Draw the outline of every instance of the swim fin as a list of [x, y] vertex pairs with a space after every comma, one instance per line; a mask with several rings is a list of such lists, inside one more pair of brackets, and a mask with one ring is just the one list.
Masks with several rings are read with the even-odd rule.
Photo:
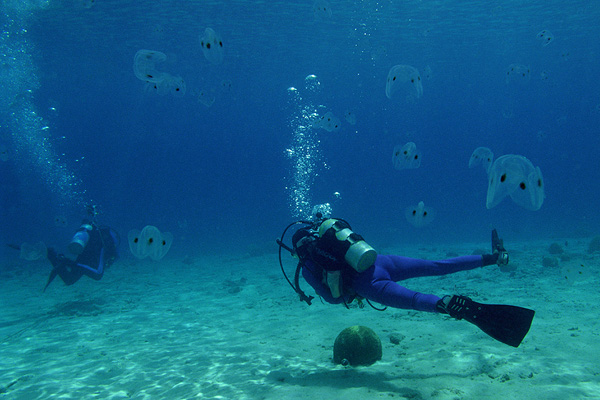
[[518, 347], [528, 332], [530, 328], [535, 312], [534, 310], [510, 305], [493, 305], [478, 303], [465, 296], [456, 296], [452, 296], [448, 304], [444, 305], [444, 309], [450, 316], [459, 320], [464, 319], [480, 328], [481, 330], [496, 340], [514, 347]]
[[55, 250], [52, 248], [48, 248], [47, 252], [47, 256], [53, 267], [50, 273], [46, 284], [43, 290], [44, 293], [46, 289], [52, 282], [54, 280], [58, 273], [59, 261], [59, 257]]

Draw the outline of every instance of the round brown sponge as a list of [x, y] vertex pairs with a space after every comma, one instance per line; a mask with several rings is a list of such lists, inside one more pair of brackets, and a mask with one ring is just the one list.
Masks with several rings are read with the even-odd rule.
[[340, 332], [334, 343], [333, 358], [334, 363], [339, 364], [348, 364], [352, 366], [365, 365], [370, 365], [382, 358], [382, 347], [380, 339], [374, 331], [368, 327], [355, 325], [347, 328]]

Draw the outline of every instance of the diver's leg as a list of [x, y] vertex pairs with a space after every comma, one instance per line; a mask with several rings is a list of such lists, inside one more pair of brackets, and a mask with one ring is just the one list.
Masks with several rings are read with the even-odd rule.
[[388, 269], [382, 268], [377, 265], [370, 268], [357, 276], [353, 282], [353, 288], [356, 293], [361, 296], [372, 301], [391, 307], [406, 309], [412, 309], [420, 311], [437, 312], [436, 306], [440, 299], [438, 296], [416, 292], [406, 288], [396, 283], [391, 277]]
[[428, 260], [390, 255], [378, 256], [376, 260], [376, 266], [387, 271], [392, 281], [399, 281], [416, 277], [445, 275], [460, 271], [473, 269], [484, 266], [484, 257], [477, 255], [462, 256], [443, 260]]
[[48, 248], [47, 256], [53, 267], [53, 269], [51, 273], [46, 288], [57, 274], [60, 277], [66, 285], [71, 285], [78, 281], [81, 277], [82, 273], [80, 269], [74, 261], [70, 260], [61, 254], [57, 254], [53, 248]]

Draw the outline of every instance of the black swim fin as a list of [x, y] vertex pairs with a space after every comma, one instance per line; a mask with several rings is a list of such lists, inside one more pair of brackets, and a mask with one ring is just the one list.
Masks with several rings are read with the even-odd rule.
[[47, 288], [52, 282], [56, 276], [57, 276], [58, 272], [56, 269], [52, 269], [52, 271], [51, 271], [46, 284], [43, 290], [44, 293]]
[[54, 280], [58, 273], [58, 268], [60, 263], [59, 261], [59, 257], [55, 250], [52, 248], [48, 248], [47, 253], [47, 257], [51, 263], [53, 267], [50, 273], [46, 284], [43, 290], [44, 293], [47, 288], [52, 282]]
[[535, 312], [534, 310], [510, 305], [494, 305], [478, 303], [465, 296], [456, 296], [452, 296], [448, 304], [444, 306], [444, 310], [452, 317], [458, 319], [464, 319], [480, 328], [481, 330], [496, 340], [514, 347], [518, 347], [528, 332], [530, 328]]

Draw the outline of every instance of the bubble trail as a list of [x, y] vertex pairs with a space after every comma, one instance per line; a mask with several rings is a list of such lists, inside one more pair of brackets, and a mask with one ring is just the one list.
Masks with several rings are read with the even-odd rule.
[[[312, 199], [311, 189], [316, 176], [318, 176], [317, 167], [321, 159], [320, 144], [317, 134], [312, 125], [318, 117], [317, 109], [312, 101], [303, 99], [297, 88], [290, 87], [287, 92], [290, 97], [290, 103], [295, 110], [290, 121], [293, 133], [291, 146], [285, 151], [292, 163], [290, 182], [288, 186], [289, 206], [293, 217], [301, 219], [310, 219]], [[310, 75], [305, 78], [306, 89], [309, 94], [315, 94], [320, 89], [320, 83], [315, 75]]]
[[9, 129], [18, 165], [22, 170], [32, 169], [43, 181], [57, 197], [60, 206], [81, 206], [85, 203], [83, 198], [86, 191], [81, 188], [81, 182], [60, 159], [53, 149], [49, 134], [50, 130], [45, 120], [38, 114], [34, 100], [34, 93], [40, 85], [35, 64], [32, 58], [32, 46], [26, 38], [28, 21], [35, 12], [48, 6], [48, 1], [34, 0], [7, 1], [4, 6], [4, 12], [0, 21], [3, 27], [2, 36], [0, 36], [0, 81], [2, 85], [0, 92], [0, 114]]

